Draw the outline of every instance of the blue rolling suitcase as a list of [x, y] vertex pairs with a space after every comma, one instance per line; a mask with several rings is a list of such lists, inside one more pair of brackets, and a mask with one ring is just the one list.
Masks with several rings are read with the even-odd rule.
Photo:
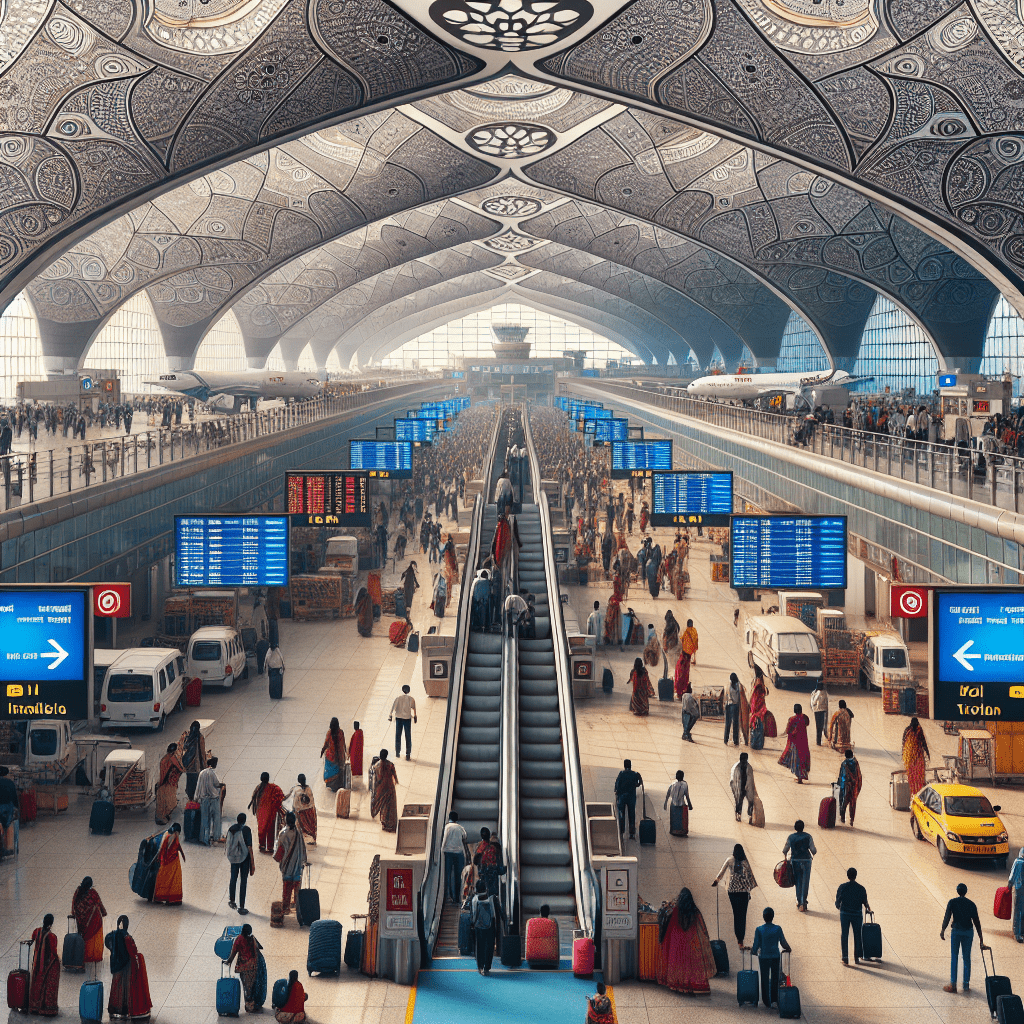
[[223, 931], [221, 936], [215, 942], [214, 951], [218, 958], [222, 960], [227, 960], [230, 955], [233, 944], [236, 937], [241, 934], [242, 926], [227, 926]]
[[[797, 1019], [801, 1017], [801, 1011], [799, 989], [789, 982], [789, 970], [782, 970], [783, 978], [779, 986], [778, 1003], [779, 1017], [783, 1019]], [[791, 969], [791, 955], [783, 952], [785, 966]]]
[[284, 1006], [287, 1000], [289, 985], [288, 978], [283, 979], [278, 979], [274, 984], [272, 990], [272, 1008], [276, 1010]]
[[411, 653], [418, 653], [419, 649], [419, 641], [420, 639], [418, 631], [413, 631], [408, 635], [406, 646], [407, 651]]
[[364, 937], [364, 931], [360, 930], [350, 930], [346, 937], [344, 957], [344, 962], [349, 969], [358, 969], [361, 965]]
[[750, 954], [751, 969], [745, 969], [745, 951], [741, 955], [741, 968], [737, 973], [737, 998], [739, 1006], [748, 1003], [756, 1007], [759, 1000], [759, 972], [753, 968], [753, 953]]
[[399, 588], [394, 591], [395, 605], [395, 614], [396, 618], [403, 619], [407, 618], [407, 610], [405, 601], [404, 588]]
[[1024, 1005], [1020, 996], [1013, 994], [1005, 994], [999, 996], [996, 1002], [996, 1017], [998, 1024], [1024, 1024]]
[[228, 1016], [235, 1017], [239, 1016], [241, 1001], [241, 984], [238, 978], [225, 973], [228, 969], [226, 964], [222, 963], [221, 976], [217, 981], [216, 992], [216, 1005], [218, 1016]]
[[473, 955], [475, 947], [474, 944], [473, 929], [471, 923], [471, 911], [468, 909], [471, 901], [467, 901], [460, 913], [458, 935], [458, 946], [460, 954], [464, 956], [468, 956]]
[[81, 986], [79, 1000], [79, 1012], [82, 1020], [98, 1022], [103, 1020], [104, 1006], [104, 984], [99, 981], [87, 981]]
[[92, 805], [89, 828], [92, 834], [111, 835], [115, 818], [115, 806], [111, 801], [103, 800], [97, 800]]
[[307, 972], [311, 977], [314, 973], [321, 974], [340, 974], [342, 959], [342, 927], [339, 921], [327, 919], [313, 921], [310, 926], [307, 959]]

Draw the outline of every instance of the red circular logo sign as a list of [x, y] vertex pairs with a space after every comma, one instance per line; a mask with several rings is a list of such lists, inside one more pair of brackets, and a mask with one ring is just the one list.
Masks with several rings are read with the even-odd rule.
[[919, 591], [912, 590], [905, 590], [899, 596], [899, 609], [906, 615], [911, 616], [915, 616], [922, 610], [923, 604], [923, 598]]
[[96, 608], [105, 615], [113, 616], [120, 610], [121, 604], [121, 595], [116, 589], [101, 589], [96, 594]]

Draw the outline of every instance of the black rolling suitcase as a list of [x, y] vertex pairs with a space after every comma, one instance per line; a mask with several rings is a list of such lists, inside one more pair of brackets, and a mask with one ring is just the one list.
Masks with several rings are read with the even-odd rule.
[[641, 786], [642, 798], [642, 818], [638, 825], [638, 831], [639, 841], [641, 845], [655, 845], [656, 841], [656, 822], [647, 816], [645, 790]]
[[299, 925], [307, 927], [321, 918], [319, 891], [311, 887], [311, 865], [306, 864], [307, 878], [310, 887], [301, 888], [301, 883], [296, 898], [296, 917]]
[[[791, 984], [789, 971], [782, 970], [783, 977], [780, 982], [778, 997], [778, 1003], [779, 1017], [785, 1019], [797, 1019], [801, 1017], [801, 1010], [799, 989]], [[791, 969], [791, 954], [782, 954], [788, 958], [786, 965]]]
[[182, 836], [186, 842], [196, 843], [200, 842], [201, 814], [201, 805], [195, 801], [189, 801], [186, 805], [183, 815]]
[[115, 814], [115, 806], [111, 801], [103, 800], [96, 800], [92, 805], [89, 827], [91, 834], [111, 835], [113, 829]]
[[511, 934], [502, 936], [501, 943], [501, 963], [507, 967], [520, 967], [522, 964], [522, 943], [520, 934]]
[[998, 997], [996, 1004], [996, 1018], [999, 1024], [1024, 1024], [1024, 1005], [1020, 996], [1012, 994], [1006, 994]]
[[[77, 930], [77, 923], [74, 915], [68, 915], [68, 932], [64, 938], [61, 958], [63, 969], [67, 971], [85, 971], [85, 948], [84, 937]], [[76, 930], [71, 931], [73, 922]]]
[[407, 616], [407, 612], [403, 588], [397, 588], [394, 593], [395, 601], [395, 616], [400, 619], [405, 619]]
[[460, 912], [458, 931], [458, 948], [461, 955], [466, 956], [473, 955], [475, 949], [474, 940], [474, 932], [471, 922], [471, 900], [467, 900]]
[[727, 976], [730, 972], [729, 958], [726, 943], [720, 938], [720, 907], [719, 890], [716, 885], [716, 930], [717, 938], [710, 943], [716, 966], [716, 976]]
[[868, 915], [870, 920], [862, 925], [862, 955], [864, 959], [875, 960], [882, 960], [882, 937], [880, 925], [876, 924], [874, 920], [874, 913], [869, 911]]
[[[350, 930], [346, 938], [344, 953], [344, 963], [350, 969], [359, 970], [361, 963], [365, 932], [361, 930]], [[354, 919], [359, 917], [361, 915], [354, 915]]]
[[277, 700], [282, 699], [283, 695], [283, 670], [276, 668], [271, 668], [268, 673], [269, 698]]
[[745, 956], [741, 951], [741, 969], [737, 974], [737, 999], [739, 1006], [748, 1003], [754, 1006], [758, 1006], [759, 996], [759, 971], [753, 968], [753, 953], [750, 954], [751, 969], [745, 969]]
[[1010, 979], [1006, 976], [999, 976], [995, 974], [994, 961], [994, 955], [990, 948], [988, 952], [991, 960], [991, 974], [988, 968], [988, 962], [985, 958], [985, 950], [980, 951], [986, 978], [985, 988], [991, 1017], [995, 1018], [997, 1014], [997, 1001], [999, 997], [1012, 994]]
[[613, 692], [614, 682], [613, 674], [610, 668], [606, 668], [603, 670], [602, 683], [602, 689], [605, 694]]
[[670, 702], [674, 700], [674, 679], [667, 677], [661, 677], [658, 682], [658, 695], [659, 701], [666, 701]]

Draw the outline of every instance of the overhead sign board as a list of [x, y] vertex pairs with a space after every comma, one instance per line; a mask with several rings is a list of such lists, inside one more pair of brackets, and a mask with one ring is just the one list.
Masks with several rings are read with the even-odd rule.
[[931, 704], [933, 717], [942, 720], [987, 720], [1024, 721], [1024, 588], [994, 587], [937, 588], [932, 591], [930, 607], [932, 648], [930, 654]]
[[940, 388], [951, 387], [957, 387], [957, 375], [953, 374], [947, 374], [945, 375], [939, 375], [938, 380], [938, 385]]
[[195, 515], [175, 517], [176, 586], [184, 587], [287, 586], [289, 581], [289, 517], [285, 515]]
[[329, 526], [370, 527], [371, 521], [368, 473], [360, 471], [290, 471], [285, 473], [285, 489], [288, 515], [293, 526]]
[[444, 426], [444, 420], [424, 417], [420, 418], [403, 417], [394, 419], [394, 441], [432, 442], [440, 424], [442, 431]]
[[412, 478], [412, 441], [349, 440], [350, 468], [354, 470], [367, 470], [374, 478]]
[[93, 598], [93, 613], [94, 617], [115, 618], [129, 618], [131, 614], [131, 583], [126, 583], [95, 584], [92, 588]]
[[90, 718], [88, 688], [91, 671], [91, 639], [92, 635], [90, 587], [11, 587], [0, 587], [0, 634], [4, 639], [0, 654], [0, 683], [4, 697], [0, 720], [44, 719], [84, 720]]
[[632, 476], [650, 477], [655, 471], [664, 472], [671, 471], [673, 467], [671, 439], [636, 441], [612, 441], [611, 478], [616, 479], [627, 479]]
[[734, 515], [731, 520], [730, 553], [730, 584], [735, 589], [765, 588], [770, 589], [845, 589], [847, 585], [847, 537], [846, 516]]
[[653, 496], [650, 520], [653, 526], [672, 525], [729, 525], [733, 507], [733, 481], [731, 472], [709, 472], [676, 471], [669, 473], [654, 473], [652, 486]]

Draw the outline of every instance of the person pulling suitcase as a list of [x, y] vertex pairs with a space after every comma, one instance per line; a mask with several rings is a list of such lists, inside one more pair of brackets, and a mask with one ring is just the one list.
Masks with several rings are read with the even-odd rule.
[[863, 920], [862, 909], [871, 914], [871, 910], [865, 888], [856, 881], [858, 872], [856, 868], [850, 867], [847, 872], [847, 881], [839, 886], [836, 895], [835, 905], [840, 914], [842, 964], [849, 967], [849, 931], [853, 929], [854, 947], [854, 961], [858, 966], [864, 956], [862, 936]]
[[267, 655], [266, 664], [269, 682], [269, 694], [272, 699], [281, 699], [283, 695], [283, 677], [285, 669], [285, 663], [279, 646], [275, 645]]

